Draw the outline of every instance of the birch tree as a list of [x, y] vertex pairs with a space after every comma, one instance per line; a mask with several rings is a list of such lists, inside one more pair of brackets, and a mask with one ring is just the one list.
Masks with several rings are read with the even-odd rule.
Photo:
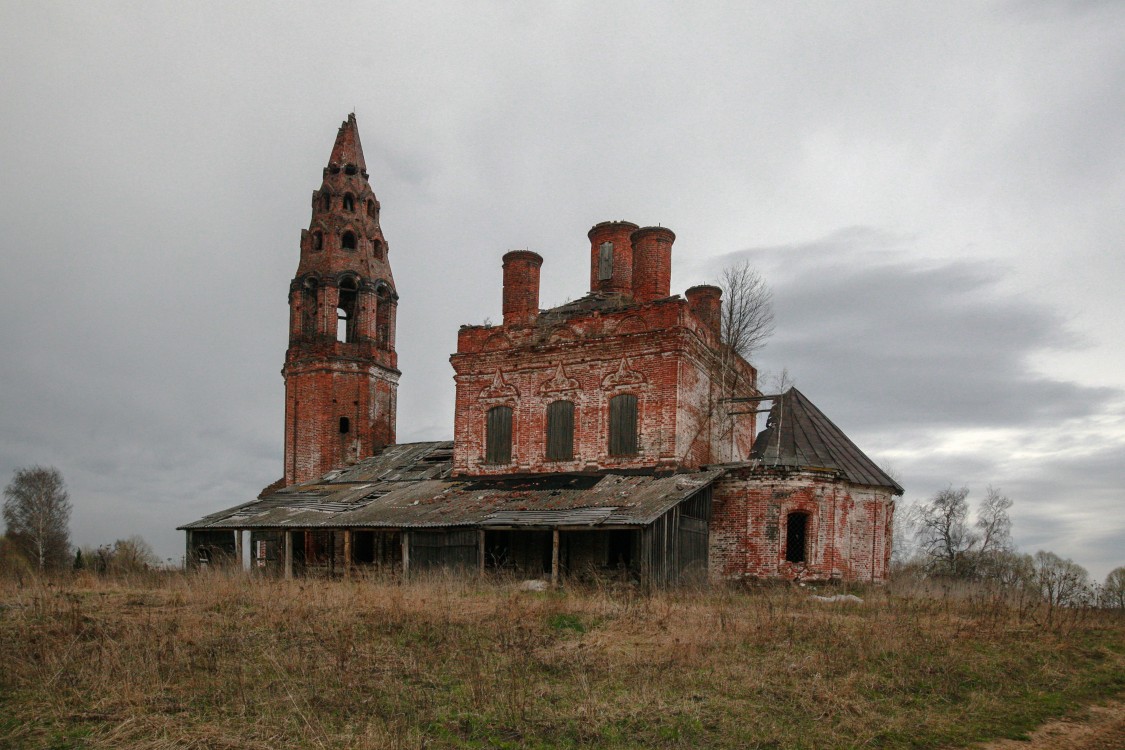
[[56, 468], [33, 466], [19, 469], [4, 491], [5, 498], [2, 515], [7, 528], [6, 535], [22, 552], [30, 564], [40, 572], [65, 567], [70, 561], [69, 525], [71, 506], [62, 476]]

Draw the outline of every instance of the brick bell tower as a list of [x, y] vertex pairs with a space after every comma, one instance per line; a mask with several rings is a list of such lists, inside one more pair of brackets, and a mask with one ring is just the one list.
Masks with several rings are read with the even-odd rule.
[[380, 205], [370, 186], [354, 113], [340, 127], [319, 189], [312, 194], [312, 223], [301, 233], [299, 266], [289, 288], [289, 344], [282, 372], [286, 388], [284, 482], [286, 486], [311, 479], [374, 454], [378, 449], [395, 441], [397, 383], [400, 375], [395, 350], [396, 305], [398, 299], [388, 259], [388, 248], [380, 226]]

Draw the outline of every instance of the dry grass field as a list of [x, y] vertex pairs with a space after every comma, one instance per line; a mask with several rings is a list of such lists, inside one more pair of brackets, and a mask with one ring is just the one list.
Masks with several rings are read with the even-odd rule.
[[510, 747], [944, 748], [1025, 735], [1048, 719], [1075, 714], [1125, 693], [1125, 618], [1109, 612], [1048, 612], [975, 591], [924, 591], [899, 585], [858, 591], [863, 604], [828, 604], [810, 600], [810, 590], [790, 587], [667, 591], [649, 595], [611, 584], [531, 594], [506, 583], [439, 577], [404, 587], [391, 580], [281, 581], [212, 574], [193, 576], [170, 574], [127, 580], [80, 577], [48, 584], [0, 583], [0, 748], [391, 748]]

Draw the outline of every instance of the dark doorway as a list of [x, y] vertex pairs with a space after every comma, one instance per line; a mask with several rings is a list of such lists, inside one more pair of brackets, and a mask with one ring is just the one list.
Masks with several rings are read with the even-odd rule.
[[808, 514], [795, 512], [787, 515], [786, 548], [786, 560], [791, 563], [807, 563], [806, 545], [807, 541], [807, 528]]

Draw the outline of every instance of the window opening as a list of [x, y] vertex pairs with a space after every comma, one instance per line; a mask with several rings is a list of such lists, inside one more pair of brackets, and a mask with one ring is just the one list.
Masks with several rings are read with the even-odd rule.
[[547, 408], [546, 443], [546, 458], [550, 461], [564, 461], [573, 459], [574, 405], [571, 401], [560, 400], [550, 403]]
[[637, 397], [632, 394], [621, 394], [610, 399], [609, 406], [609, 452], [611, 456], [629, 456], [636, 455], [638, 450], [637, 439]]
[[342, 434], [346, 434], [350, 432], [350, 421], [348, 417], [344, 416], [339, 418], [339, 432]]
[[331, 206], [331, 194], [327, 191], [321, 192], [321, 205], [322, 209], [326, 211], [330, 210]]
[[348, 175], [355, 175], [357, 172], [357, 166], [353, 164], [347, 164], [345, 167], [345, 173]]
[[487, 413], [485, 462], [492, 464], [507, 464], [511, 462], [512, 433], [512, 409], [507, 406], [497, 406], [492, 408]]
[[347, 278], [340, 282], [337, 312], [337, 341], [345, 343], [353, 343], [356, 339], [355, 323], [358, 292], [355, 279]]
[[343, 234], [342, 239], [342, 247], [346, 250], [355, 250], [357, 245], [357, 240], [356, 235], [352, 232], [348, 231]]
[[599, 247], [599, 254], [598, 277], [600, 281], [612, 279], [613, 273], [613, 252], [614, 248], [613, 243], [608, 241], [602, 243]]
[[808, 514], [799, 512], [788, 513], [786, 521], [786, 560], [791, 563], [807, 563], [807, 528]]
[[376, 213], [376, 206], [374, 200], [368, 199], [366, 203], [366, 209], [367, 215], [371, 218], [377, 218]]
[[355, 205], [354, 202], [354, 197], [351, 193], [344, 194], [343, 203], [343, 209], [349, 212], [354, 212]]

